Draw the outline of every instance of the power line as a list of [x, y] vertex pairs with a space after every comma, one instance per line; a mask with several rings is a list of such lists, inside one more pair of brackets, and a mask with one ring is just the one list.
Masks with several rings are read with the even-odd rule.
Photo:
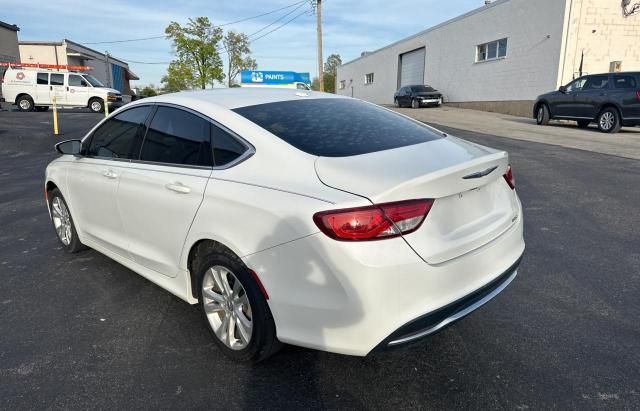
[[[235, 24], [257, 18], [269, 15], [277, 12], [283, 10], [296, 6], [296, 10], [308, 1], [306, 0], [302, 0], [286, 6], [257, 15], [226, 23], [212, 27], [223, 27]], [[87, 42], [81, 43], [86, 45], [107, 44], [123, 43], [130, 42], [141, 41], [157, 39], [165, 38], [167, 35], [162, 35], [158, 36], [155, 36], [139, 38], [118, 40], [109, 41], [93, 42]]]
[[[281, 24], [269, 31], [255, 38], [250, 40], [249, 43], [252, 43], [284, 27], [308, 12], [309, 11], [305, 10], [297, 14], [290, 19]], [[167, 65], [172, 62], [146, 62], [130, 60], [118, 57], [122, 60], [128, 63], [142, 64], [157, 65]], [[285, 17], [291, 14], [291, 12], [285, 15], [254, 33], [247, 37], [250, 37], [260, 32], [276, 23], [281, 20]], [[222, 47], [216, 50], [221, 54], [225, 54], [229, 51]], [[300, 6], [294, 10], [295, 12]]]

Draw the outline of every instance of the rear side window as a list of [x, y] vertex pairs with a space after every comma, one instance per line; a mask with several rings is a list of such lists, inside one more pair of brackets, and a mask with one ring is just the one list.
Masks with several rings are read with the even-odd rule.
[[210, 134], [210, 123], [204, 119], [191, 113], [178, 109], [160, 106], [157, 110], [151, 122], [145, 138], [140, 157], [141, 160], [162, 163], [195, 166], [212, 166]]
[[627, 75], [618, 75], [614, 76], [614, 85], [616, 89], [635, 89], [637, 88], [637, 84], [636, 80], [633, 76]]
[[48, 83], [48, 78], [49, 74], [47, 73], [37, 73], [37, 84], [42, 85], [47, 85]]
[[92, 137], [87, 154], [88, 156], [128, 159], [137, 159], [142, 139], [142, 131], [144, 127], [144, 123], [151, 110], [151, 106], [144, 106], [130, 109], [119, 114], [113, 118], [108, 120], [95, 131]]
[[245, 153], [248, 148], [227, 132], [220, 128], [212, 125], [211, 129], [212, 131], [212, 139], [213, 149], [214, 165], [218, 167], [226, 165], [234, 161]]
[[333, 98], [297, 100], [263, 104], [238, 108], [234, 111], [304, 152], [317, 156], [338, 157], [358, 155], [418, 144], [441, 138], [441, 136], [427, 127], [395, 113], [372, 104], [353, 99]]
[[62, 74], [53, 74], [53, 72], [50, 76], [50, 84], [52, 85], [56, 85], [63, 86], [64, 84], [64, 75]]

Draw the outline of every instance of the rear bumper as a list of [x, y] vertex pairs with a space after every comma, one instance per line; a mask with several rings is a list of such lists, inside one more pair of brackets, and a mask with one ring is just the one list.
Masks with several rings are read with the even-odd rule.
[[498, 277], [486, 285], [464, 297], [446, 306], [418, 318], [401, 327], [384, 340], [374, 351], [405, 344], [417, 341], [423, 338], [434, 334], [442, 330], [475, 311], [494, 298], [501, 292], [515, 279], [522, 257], [520, 257], [512, 266]]
[[276, 325], [278, 338], [283, 342], [348, 355], [364, 356], [379, 347], [409, 337], [413, 340], [423, 337], [414, 333], [431, 334], [471, 312], [498, 294], [513, 279], [508, 273], [514, 274], [524, 250], [522, 213], [520, 208], [519, 219], [501, 236], [469, 253], [440, 264], [426, 264], [401, 237], [378, 242], [339, 242], [319, 233], [244, 257], [246, 265], [257, 272], [270, 297], [268, 302]]

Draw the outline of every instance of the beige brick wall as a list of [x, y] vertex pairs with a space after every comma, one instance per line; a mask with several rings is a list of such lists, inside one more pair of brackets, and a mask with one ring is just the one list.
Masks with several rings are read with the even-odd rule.
[[[620, 0], [567, 0], [565, 26], [565, 31], [558, 85], [565, 84], [571, 80], [579, 69], [582, 51], [584, 50], [584, 63], [583, 72], [593, 74], [609, 71], [610, 61], [622, 61], [622, 71], [640, 71], [640, 13], [624, 18]], [[640, 0], [632, 0], [633, 3]]]

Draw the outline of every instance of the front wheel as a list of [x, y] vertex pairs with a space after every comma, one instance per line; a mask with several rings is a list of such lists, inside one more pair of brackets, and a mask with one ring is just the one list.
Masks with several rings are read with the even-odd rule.
[[397, 98], [395, 99], [394, 100], [394, 107], [399, 108], [400, 106]]
[[577, 123], [578, 127], [581, 128], [588, 128], [591, 122], [590, 120], [578, 120]]
[[64, 198], [58, 189], [54, 189], [48, 193], [48, 199], [53, 225], [59, 240], [67, 251], [70, 253], [75, 253], [87, 248], [80, 241], [73, 220], [66, 202]]
[[193, 265], [199, 278], [198, 289], [200, 307], [206, 323], [218, 347], [227, 357], [240, 362], [257, 363], [266, 359], [279, 350], [281, 343], [277, 340], [275, 324], [265, 298], [250, 271], [238, 257], [226, 248], [220, 246], [197, 251], [196, 259]]
[[16, 102], [16, 103], [20, 111], [27, 112], [32, 111], [34, 108], [34, 104], [33, 100], [30, 96], [26, 95], [22, 95]]
[[411, 105], [411, 106], [413, 109], [417, 109], [420, 108], [420, 104], [418, 100], [417, 99], [413, 99]]
[[89, 105], [90, 110], [95, 113], [101, 113], [104, 109], [104, 104], [103, 100], [96, 98], [90, 100]]
[[622, 126], [620, 115], [617, 109], [612, 107], [608, 107], [603, 110], [598, 117], [598, 127], [601, 132], [608, 133], [615, 133], [619, 132]]
[[541, 104], [538, 108], [536, 116], [536, 121], [538, 125], [547, 125], [549, 122], [550, 118], [550, 114], [548, 106], [545, 104]]

